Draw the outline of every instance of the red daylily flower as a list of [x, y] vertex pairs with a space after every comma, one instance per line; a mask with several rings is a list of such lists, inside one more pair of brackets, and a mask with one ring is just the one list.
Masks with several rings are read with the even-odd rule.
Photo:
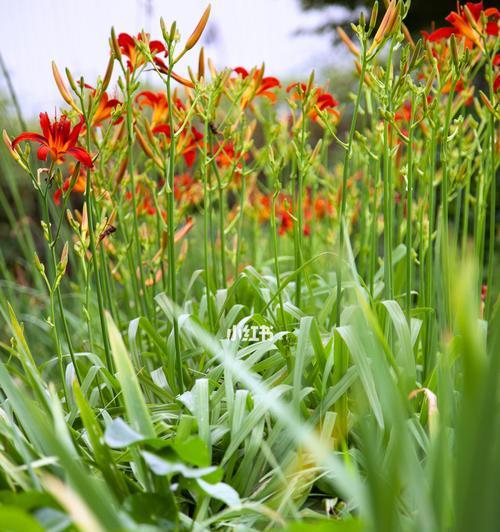
[[[203, 138], [203, 134], [198, 131], [193, 125], [190, 129], [186, 128], [185, 127], [177, 140], [176, 149], [178, 154], [182, 154], [188, 167], [192, 167], [195, 161], [197, 148], [199, 147]], [[162, 124], [153, 128], [153, 133], [163, 133], [167, 139], [171, 139], [171, 133], [169, 125]]]
[[[261, 96], [265, 97], [273, 103], [275, 103], [277, 98], [276, 93], [270, 90], [276, 87], [281, 87], [280, 81], [275, 77], [264, 77], [264, 69], [253, 69], [252, 81], [242, 97], [242, 107], [245, 109], [254, 97]], [[244, 67], [237, 67], [233, 70], [241, 76], [242, 80], [248, 78], [250, 74]]]
[[92, 167], [93, 163], [90, 154], [83, 148], [76, 146], [79, 135], [82, 129], [84, 120], [83, 116], [80, 117], [80, 121], [71, 130], [71, 123], [65, 114], [58, 120], [56, 119], [51, 123], [47, 113], [40, 113], [40, 125], [43, 134], [28, 132], [23, 133], [16, 138], [12, 143], [14, 149], [21, 141], [32, 141], [40, 144], [37, 154], [39, 160], [46, 160], [49, 154], [53, 162], [62, 162], [66, 154], [70, 155], [87, 167]]
[[[141, 214], [151, 215], [155, 215], [157, 211], [153, 199], [151, 190], [142, 183], [137, 183], [135, 190], [137, 206], [137, 215], [143, 215]], [[127, 191], [124, 198], [128, 201], [133, 201], [132, 191]]]
[[[499, 36], [498, 20], [500, 17], [500, 11], [496, 8], [491, 8], [483, 9], [483, 2], [474, 3], [470, 2], [465, 5], [475, 22], [475, 28], [471, 23], [463, 6], [457, 6], [457, 12], [453, 11], [444, 19], [452, 26], [440, 28], [430, 34], [423, 32], [424, 36], [428, 41], [437, 42], [449, 38], [452, 34], [466, 39], [466, 44], [470, 49], [475, 45], [483, 50], [482, 34], [494, 36]], [[483, 13], [487, 20], [487, 24], [483, 27], [482, 17]]]
[[242, 167], [242, 163], [238, 161], [249, 159], [248, 158], [248, 153], [237, 152], [232, 141], [228, 141], [217, 144], [214, 148], [215, 159], [219, 167], [224, 168], [228, 168], [234, 165], [239, 169], [243, 168]]
[[[333, 115], [337, 121], [340, 115], [336, 108], [340, 103], [329, 93], [320, 87], [317, 87], [312, 90], [312, 97], [306, 112], [310, 119], [317, 122], [320, 117], [320, 112], [326, 111], [327, 113]], [[302, 100], [308, 97], [306, 83], [295, 82], [288, 86], [286, 90], [287, 93], [293, 93], [292, 98], [298, 100]]]
[[[137, 44], [133, 37], [126, 33], [121, 33], [118, 37], [118, 43], [121, 53], [129, 58], [127, 62], [127, 65], [131, 72], [133, 71], [142, 65], [147, 61], [147, 57], [138, 49]], [[164, 53], [165, 57], [167, 57], [168, 53], [161, 41], [155, 40], [149, 41], [149, 34], [138, 33], [137, 40], [144, 42], [144, 37], [155, 62], [159, 66], [166, 68], [166, 67], [162, 59], [155, 57], [160, 53]]]
[[185, 205], [194, 205], [199, 204], [203, 196], [203, 191], [201, 182], [195, 179], [190, 175], [185, 173], [174, 177], [174, 197], [176, 201]]
[[[70, 177], [66, 178], [63, 183], [61, 187], [56, 190], [53, 196], [54, 201], [56, 205], [60, 205], [63, 193], [67, 192], [70, 186], [72, 180], [72, 176], [75, 167], [72, 163], [69, 168], [70, 173]], [[78, 193], [83, 194], [86, 190], [86, 186], [87, 178], [85, 170], [81, 169], [76, 181], [72, 189], [71, 193]]]

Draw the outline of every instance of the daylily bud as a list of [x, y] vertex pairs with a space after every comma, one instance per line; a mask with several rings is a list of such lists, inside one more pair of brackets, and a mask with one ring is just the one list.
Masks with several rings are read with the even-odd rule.
[[114, 62], [113, 57], [110, 57], [104, 77], [104, 78], [102, 82], [101, 90], [102, 92], [106, 91], [106, 90], [109, 85], [111, 78], [113, 70]]
[[496, 112], [491, 102], [483, 91], [480, 90], [479, 93], [481, 101], [485, 104], [488, 109], [489, 109], [495, 116]]
[[137, 138], [143, 150], [148, 157], [153, 160], [158, 167], [161, 168], [163, 167], [163, 163], [159, 158], [153, 151], [150, 145], [147, 143], [139, 129], [135, 125], [134, 130]]
[[362, 11], [360, 12], [359, 21], [359, 26], [364, 29], [366, 24], [366, 20], [365, 16], [364, 11]]
[[67, 67], [66, 68], [65, 70], [66, 76], [71, 87], [74, 92], [77, 92], [77, 86], [73, 78], [71, 73]]
[[211, 7], [210, 3], [202, 15], [195, 29], [187, 41], [185, 46], [185, 50], [189, 50], [197, 43], [201, 36], [206, 26], [210, 13]]
[[4, 142], [11, 155], [18, 164], [26, 171], [28, 171], [27, 167], [22, 160], [18, 152], [13, 148], [12, 143], [5, 129], [4, 129], [2, 134]]
[[212, 78], [215, 78], [217, 75], [217, 71], [213, 62], [210, 57], [209, 59], [208, 57], [207, 62]]
[[458, 73], [459, 67], [459, 58], [456, 39], [454, 34], [452, 34], [450, 40], [450, 44], [452, 55], [453, 62], [455, 67]]
[[201, 47], [199, 55], [198, 65], [198, 69], [197, 78], [199, 82], [205, 75], [205, 66], [204, 49], [205, 48]]
[[115, 32], [114, 27], [112, 27], [111, 30], [111, 44], [114, 55], [119, 62], [122, 59], [121, 52]]
[[409, 67], [409, 71], [411, 72], [420, 58], [421, 53], [422, 49], [422, 40], [419, 40], [414, 50], [410, 60]]
[[195, 84], [191, 81], [187, 79], [182, 77], [174, 72], [175, 71], [170, 71], [170, 73], [171, 77], [183, 85], [188, 86], [186, 87], [194, 88]]
[[373, 51], [386, 37], [390, 35], [394, 27], [396, 21], [399, 14], [399, 3], [397, 3], [397, 0], [391, 0], [387, 9], [387, 10], [375, 35], [371, 46], [369, 50], [369, 53]]
[[193, 84], [194, 85], [196, 84], [197, 80], [197, 79], [192, 70], [190, 66], [187, 67], [189, 77]]
[[377, 21], [378, 15], [378, 2], [377, 0], [374, 4], [371, 14], [369, 26], [369, 32], [373, 31], [375, 27]]
[[351, 52], [356, 56], [359, 57], [360, 53], [357, 47], [356, 46], [343, 29], [341, 26], [337, 27], [337, 32], [340, 38]]
[[63, 274], [66, 270], [67, 265], [68, 261], [68, 242], [65, 242], [61, 255], [61, 257], [60, 261], [58, 265], [58, 270]]
[[128, 161], [128, 157], [125, 157], [123, 161], [122, 161], [120, 165], [117, 173], [115, 177], [116, 183], [117, 185], [120, 184], [124, 176], [127, 167]]
[[81, 220], [80, 226], [81, 230], [82, 237], [85, 239], [88, 231], [88, 220], [87, 203], [85, 202], [83, 206]]
[[476, 32], [481, 33], [481, 31], [477, 24], [476, 20], [472, 14], [467, 4], [463, 6], [463, 8], [464, 12], [468, 20], [468, 21], [472, 27]]
[[168, 42], [170, 43], [174, 42], [175, 38], [176, 38], [177, 30], [176, 26], [176, 22], [175, 20], [172, 24], [170, 29]]
[[162, 18], [164, 17], [160, 17], [160, 24], [162, 35], [165, 41], [168, 42], [169, 38], [169, 37], [164, 19]]
[[35, 266], [38, 271], [44, 279], [46, 279], [45, 272], [45, 267], [41, 262], [37, 253], [35, 251], [34, 254], [34, 258]]
[[311, 163], [315, 161], [321, 149], [322, 143], [323, 143], [323, 139], [319, 139], [319, 140], [313, 150], [311, 155], [310, 160]]
[[254, 118], [248, 125], [245, 132], [244, 138], [244, 142], [245, 144], [249, 143], [252, 139], [257, 125], [257, 122]]
[[62, 97], [66, 103], [79, 113], [81, 113], [80, 109], [76, 105], [71, 95], [66, 87], [63, 82], [56, 64], [53, 60], [52, 63], [52, 70], [55, 81], [59, 91]]
[[307, 83], [306, 93], [309, 94], [312, 89], [314, 82], [315, 75], [315, 71], [313, 70], [312, 70]]

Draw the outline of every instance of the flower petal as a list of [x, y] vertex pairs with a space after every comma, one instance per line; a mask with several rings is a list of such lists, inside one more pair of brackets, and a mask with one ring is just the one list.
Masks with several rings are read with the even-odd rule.
[[85, 149], [78, 147], [71, 147], [71, 148], [67, 150], [67, 153], [71, 155], [76, 159], [81, 162], [84, 166], [88, 167], [92, 167], [93, 163], [91, 158], [89, 154]]

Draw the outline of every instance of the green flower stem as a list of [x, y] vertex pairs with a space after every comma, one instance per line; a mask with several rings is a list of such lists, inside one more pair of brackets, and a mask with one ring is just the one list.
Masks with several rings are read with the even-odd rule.
[[[226, 243], [224, 226], [225, 224], [225, 205], [224, 190], [215, 157], [212, 156], [212, 166], [216, 178], [219, 203], [219, 213], [220, 239], [221, 253], [220, 257], [221, 263], [221, 268], [222, 284], [223, 288], [227, 288], [226, 256]], [[210, 153], [213, 154], [213, 134], [209, 129], [209, 145]]]
[[128, 74], [126, 77], [126, 119], [127, 139], [128, 169], [131, 186], [131, 191], [133, 215], [133, 238], [135, 246], [135, 267], [132, 271], [135, 280], [137, 267], [139, 271], [140, 290], [143, 295], [139, 299], [143, 314], [148, 317], [150, 316], [149, 309], [142, 257], [141, 240], [140, 240], [138, 219], [137, 206], [137, 200], [135, 176], [134, 159], [133, 145], [134, 141], [133, 120], [133, 111], [132, 107], [133, 99], [132, 87], [133, 82]]
[[406, 243], [406, 282], [407, 286], [406, 303], [406, 312], [408, 324], [411, 325], [411, 301], [412, 279], [412, 243], [413, 245], [412, 234], [413, 186], [413, 151], [415, 112], [415, 95], [412, 90], [411, 99], [411, 115], [409, 127], [408, 154], [407, 188], [407, 212]]
[[452, 82], [447, 104], [444, 125], [442, 133], [441, 155], [442, 171], [441, 196], [442, 194], [442, 244], [441, 248], [443, 273], [442, 278], [442, 283], [444, 290], [444, 315], [446, 324], [451, 324], [450, 297], [450, 287], [449, 283], [450, 277], [449, 250], [449, 211], [448, 207], [449, 199], [449, 160], [448, 139], [449, 131], [452, 115], [453, 94], [455, 94], [455, 89], [458, 82], [458, 77], [454, 75]]
[[[50, 289], [50, 294], [51, 316], [56, 336], [58, 333], [56, 326], [54, 303], [54, 290], [56, 296], [64, 332], [70, 355], [79, 385], [82, 381], [79, 370], [77, 365], [71, 337], [67, 323], [59, 284]], [[49, 253], [54, 272], [57, 272], [57, 262], [52, 235], [48, 202], [48, 194], [46, 189], [43, 197], [44, 217], [47, 224], [47, 230], [49, 249]], [[62, 353], [59, 339], [57, 339], [56, 344], [60, 358], [60, 370], [62, 371], [63, 385], [65, 388], [65, 382], [64, 373], [62, 365]], [[54, 278], [51, 282], [56, 282]]]
[[[394, 296], [394, 284], [392, 266], [393, 232], [394, 231], [393, 214], [393, 186], [392, 163], [392, 152], [390, 144], [389, 122], [384, 118], [383, 147], [383, 172], [384, 194], [384, 280], [385, 298], [391, 300]], [[392, 60], [394, 49], [394, 39], [390, 40], [389, 50], [385, 78], [386, 104], [387, 112], [392, 113], [392, 99], [391, 74]]]
[[356, 126], [363, 90], [363, 84], [367, 66], [366, 47], [366, 43], [362, 43], [362, 48], [361, 69], [359, 82], [347, 142], [347, 147], [345, 151], [343, 167], [341, 204], [340, 214], [339, 239], [339, 253], [336, 267], [337, 289], [336, 305], [337, 309], [335, 322], [337, 327], [340, 326], [340, 322], [342, 309], [342, 275], [344, 256], [344, 247], [346, 224], [346, 207], [347, 183], [350, 173], [350, 166], [354, 136], [356, 130]]
[[[169, 149], [168, 182], [167, 195], [167, 220], [168, 240], [167, 245], [169, 273], [170, 296], [174, 304], [177, 304], [177, 289], [175, 243], [175, 203], [174, 199], [176, 143], [174, 117], [172, 110], [174, 109], [171, 86], [171, 77], [170, 73], [173, 68], [173, 49], [169, 50], [169, 69], [166, 80], [167, 95], [169, 114], [169, 124], [171, 135]], [[184, 378], [184, 370], [182, 364], [178, 319], [174, 312], [173, 321], [173, 327], [176, 365], [178, 385], [181, 394], [185, 391]]]
[[[209, 264], [209, 248], [208, 244], [210, 239], [210, 222], [209, 218], [210, 204], [210, 200], [208, 192], [208, 181], [207, 169], [208, 163], [206, 150], [203, 150], [203, 157], [201, 163], [201, 170], [203, 187], [204, 205], [203, 209], [204, 249], [205, 286], [207, 309], [210, 331], [214, 331], [214, 319], [212, 311], [211, 298], [211, 287], [210, 289], [211, 280]], [[208, 120], [208, 116], [205, 116], [204, 125], [204, 137], [208, 139], [208, 133], [209, 127]]]
[[[106, 319], [105, 317], [99, 261], [97, 253], [95, 240], [94, 213], [94, 198], [92, 184], [92, 173], [89, 168], [87, 175], [85, 196], [87, 204], [87, 209], [89, 236], [89, 243], [95, 280], [99, 314], [103, 344], [104, 348], [107, 367], [110, 372], [113, 372], [114, 365], [112, 360]], [[90, 117], [85, 114], [85, 108], [83, 98], [81, 96], [81, 103], [84, 114], [86, 125], [86, 139], [87, 149], [90, 154], [91, 144], [90, 132], [91, 122]]]

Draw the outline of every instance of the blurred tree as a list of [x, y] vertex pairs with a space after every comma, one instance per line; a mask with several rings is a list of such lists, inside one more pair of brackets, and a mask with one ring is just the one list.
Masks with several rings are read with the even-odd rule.
[[[451, 11], [456, 10], [457, 0], [412, 0], [410, 10], [405, 22], [409, 29], [414, 33], [426, 28], [430, 27], [433, 22], [438, 26], [445, 24], [444, 19]], [[374, 0], [300, 0], [301, 4], [304, 9], [316, 9], [334, 5], [341, 5], [353, 10], [359, 7], [374, 5]], [[317, 30], [326, 31], [337, 25], [327, 22]], [[488, 7], [498, 3], [493, 0], [483, 2], [484, 6]], [[380, 0], [379, 15], [384, 12], [384, 1]], [[464, 0], [459, 3], [464, 4]]]

